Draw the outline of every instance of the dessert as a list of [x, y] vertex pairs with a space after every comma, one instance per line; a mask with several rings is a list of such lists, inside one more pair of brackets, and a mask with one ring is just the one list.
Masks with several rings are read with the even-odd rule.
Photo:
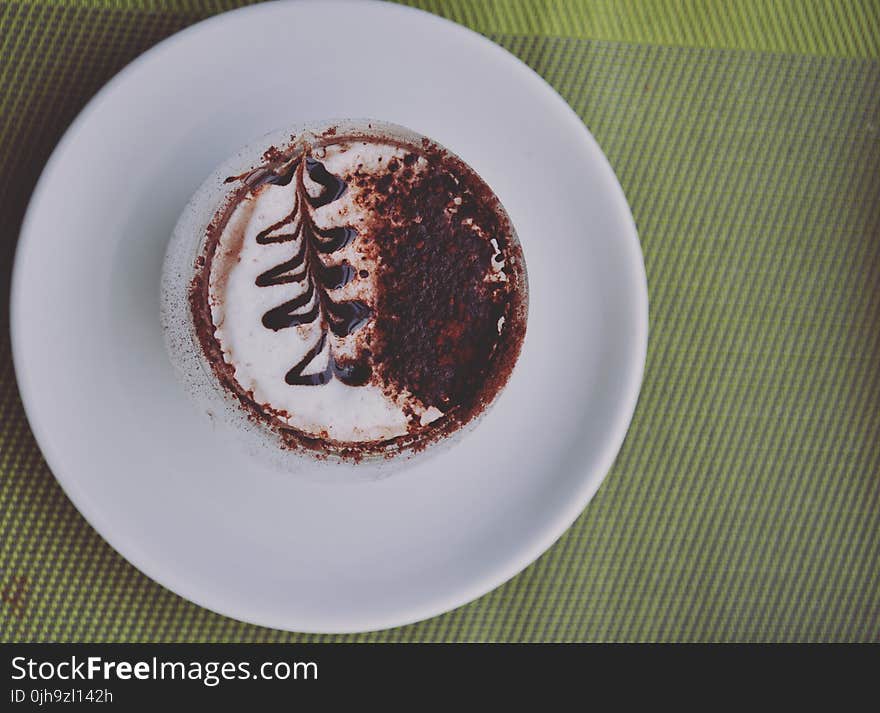
[[338, 124], [290, 135], [289, 140], [265, 147], [259, 160], [222, 180], [221, 196], [202, 234], [191, 237], [199, 244], [186, 293], [194, 343], [218, 386], [283, 447], [354, 459], [421, 449], [472, 422], [490, 405], [507, 381], [518, 355], [526, 328], [527, 294], [525, 265], [520, 244], [503, 206], [488, 185], [462, 160], [438, 144], [401, 127], [375, 122]]

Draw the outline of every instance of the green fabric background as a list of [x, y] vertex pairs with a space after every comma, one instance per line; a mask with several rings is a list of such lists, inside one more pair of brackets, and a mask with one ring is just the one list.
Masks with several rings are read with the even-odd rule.
[[877, 2], [629, 1], [422, 0], [412, 3], [475, 28], [522, 58], [548, 80], [578, 112], [605, 150], [630, 200], [644, 249], [651, 302], [651, 333], [645, 382], [630, 433], [611, 473], [586, 511], [550, 551], [512, 581], [472, 604], [420, 624], [352, 637], [308, 637], [246, 625], [202, 610], [155, 584], [125, 562], [81, 518], [48, 471], [28, 428], [15, 386], [8, 339], [8, 279], [12, 253], [28, 196], [57, 139], [82, 106], [118, 69], [157, 41], [196, 20], [243, 3], [227, 0], [18, 0], [0, 2], [0, 321], [0, 640], [375, 641], [631, 641], [880, 640], [880, 6]]

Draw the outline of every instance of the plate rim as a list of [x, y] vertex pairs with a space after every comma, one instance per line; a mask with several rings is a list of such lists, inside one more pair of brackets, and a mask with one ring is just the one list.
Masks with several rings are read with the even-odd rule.
[[115, 552], [147, 577], [183, 599], [222, 616], [252, 625], [305, 634], [349, 634], [379, 631], [404, 626], [445, 614], [486, 595], [523, 571], [553, 546], [581, 514], [606, 478], [620, 450], [633, 418], [645, 373], [649, 330], [649, 293], [643, 252], [632, 212], [616, 173], [587, 125], [547, 81], [515, 55], [474, 30], [443, 17], [413, 7], [374, 0], [332, 0], [333, 4], [390, 13], [415, 14], [481, 44], [483, 48], [518, 64], [522, 74], [539, 83], [557, 103], [560, 115], [575, 123], [590, 152], [609, 179], [615, 197], [607, 209], [616, 211], [626, 229], [626, 262], [631, 282], [636, 332], [630, 336], [633, 359], [626, 376], [616, 420], [591, 473], [585, 472], [572, 498], [553, 518], [548, 517], [532, 538], [518, 546], [516, 556], [473, 579], [472, 584], [447, 595], [442, 603], [428, 599], [397, 617], [389, 616], [357, 626], [288, 628], [260, 617], [258, 612], [226, 612], [187, 592], [186, 582], [171, 580], [136, 553], [126, 553], [126, 541], [101, 524], [101, 514], [88, 505], [88, 497], [78, 488], [76, 476], [66, 471], [62, 455], [55, 451], [51, 435], [41, 422], [24, 374], [26, 368], [20, 331], [24, 315], [23, 282], [21, 265], [25, 243], [38, 239], [31, 229], [51, 175], [81, 131], [115, 89], [152, 58], [214, 24], [233, 21], [238, 15], [275, 12], [280, 5], [328, 5], [327, 0], [282, 0], [238, 8], [203, 19], [161, 40], [129, 62], [94, 94], [76, 116], [53, 149], [31, 194], [18, 236], [12, 267], [9, 311], [13, 369], [28, 424], [53, 476], [82, 517]]

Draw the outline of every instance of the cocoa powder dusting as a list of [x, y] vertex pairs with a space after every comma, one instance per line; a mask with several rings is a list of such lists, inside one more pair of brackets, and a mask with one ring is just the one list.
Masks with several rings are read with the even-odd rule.
[[429, 166], [409, 181], [396, 180], [393, 192], [388, 191], [398, 166], [389, 164], [388, 173], [376, 178], [372, 191], [365, 191], [379, 216], [372, 228], [381, 256], [374, 350], [377, 367], [385, 383], [413, 394], [425, 404], [444, 411], [473, 404], [480, 394], [499, 338], [498, 323], [509, 301], [509, 283], [485, 281], [494, 252], [490, 239], [495, 238], [501, 245], [508, 241], [493, 205], [496, 200], [487, 187], [437, 150], [426, 157]]

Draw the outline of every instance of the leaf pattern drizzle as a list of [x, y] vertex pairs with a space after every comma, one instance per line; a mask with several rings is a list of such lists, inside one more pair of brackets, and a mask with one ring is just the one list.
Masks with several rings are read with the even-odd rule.
[[[350, 283], [356, 276], [356, 270], [346, 261], [336, 264], [326, 265], [322, 258], [341, 250], [352, 242], [358, 233], [352, 226], [321, 228], [315, 224], [312, 211], [339, 199], [346, 190], [346, 183], [329, 172], [321, 162], [306, 155], [295, 159], [283, 173], [270, 173], [260, 177], [254, 187], [267, 183], [284, 187], [294, 182], [294, 206], [287, 216], [260, 232], [256, 238], [258, 244], [297, 243], [292, 257], [260, 274], [255, 281], [257, 286], [264, 287], [296, 283], [302, 288], [299, 295], [266, 312], [261, 319], [265, 328], [275, 331], [302, 325], [318, 325], [312, 331], [316, 336], [305, 355], [286, 373], [285, 382], [291, 385], [324, 385], [334, 377], [351, 386], [363, 385], [370, 377], [370, 367], [361, 363], [342, 363], [336, 358], [331, 341], [327, 365], [321, 372], [306, 374], [302, 373], [325, 349], [329, 331], [337, 338], [347, 337], [365, 324], [372, 315], [370, 307], [360, 300], [334, 300], [330, 293]], [[304, 185], [305, 173], [323, 189], [317, 196], [311, 196]]]

